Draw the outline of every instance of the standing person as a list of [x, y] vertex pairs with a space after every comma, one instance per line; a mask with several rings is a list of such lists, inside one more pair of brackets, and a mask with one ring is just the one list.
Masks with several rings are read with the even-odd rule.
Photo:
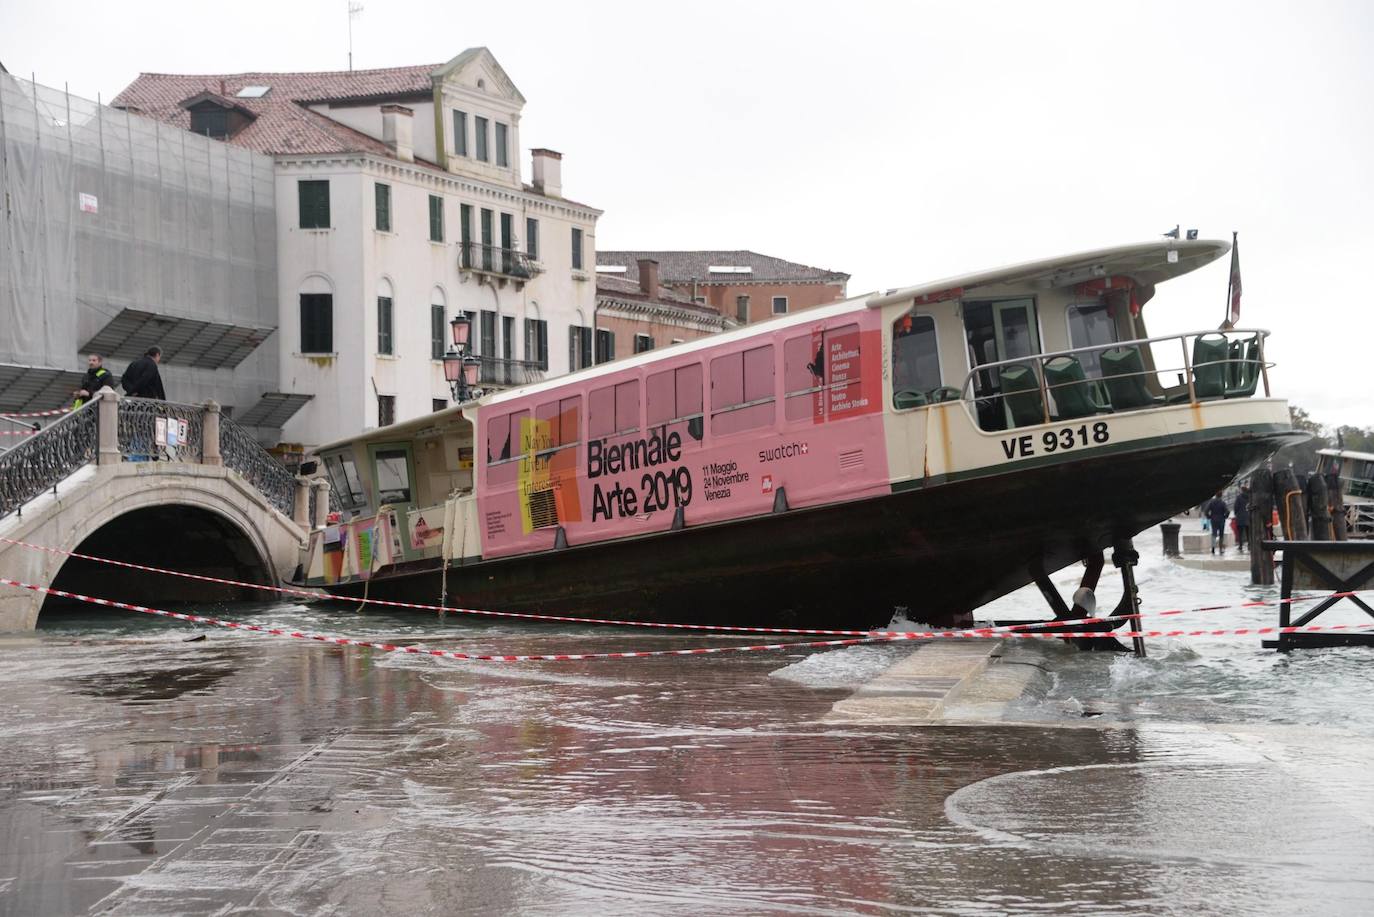
[[160, 400], [167, 400], [158, 367], [162, 353], [160, 347], [152, 346], [139, 358], [129, 365], [123, 377], [122, 384], [126, 394], [133, 397], [150, 398]]
[[1241, 489], [1234, 503], [1233, 509], [1237, 531], [1238, 549], [1243, 554], [1248, 546], [1250, 515], [1250, 499], [1249, 484], [1244, 484]]
[[108, 370], [103, 367], [103, 357], [99, 354], [92, 354], [88, 355], [88, 368], [78, 388], [73, 393], [75, 397], [72, 410], [78, 409], [87, 401], [91, 399], [100, 388], [107, 386], [113, 387], [116, 383], [115, 377]]
[[1230, 512], [1230, 510], [1219, 491], [1205, 506], [1205, 514], [1209, 522], [1212, 535], [1212, 554], [1217, 554], [1220, 547], [1220, 553], [1224, 555], [1225, 524]]

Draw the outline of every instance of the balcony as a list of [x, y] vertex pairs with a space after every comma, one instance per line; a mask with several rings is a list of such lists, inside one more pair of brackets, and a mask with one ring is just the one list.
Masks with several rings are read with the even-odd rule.
[[546, 367], [537, 361], [526, 361], [482, 355], [476, 355], [480, 362], [477, 384], [481, 385], [502, 386], [513, 386], [542, 381]]
[[460, 243], [460, 269], [474, 272], [484, 279], [491, 278], [502, 286], [509, 281], [514, 281], [518, 288], [533, 276], [537, 271], [527, 254], [515, 249], [505, 248], [473, 242]]

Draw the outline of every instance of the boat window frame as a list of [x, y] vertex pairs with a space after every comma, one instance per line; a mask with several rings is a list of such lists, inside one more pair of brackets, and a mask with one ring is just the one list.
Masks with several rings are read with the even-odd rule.
[[[329, 454], [322, 457], [329, 483], [334, 490], [341, 508], [354, 512], [367, 508], [370, 504], [368, 491], [357, 471], [357, 464], [350, 448]], [[339, 488], [332, 462], [337, 463], [338, 473], [342, 478], [346, 488]], [[348, 476], [349, 467], [352, 471], [352, 481]], [[357, 491], [352, 489], [356, 483]]]
[[[930, 403], [903, 408], [896, 408], [895, 401], [898, 390], [896, 377], [897, 343], [898, 338], [895, 332], [895, 324], [905, 318], [928, 318], [931, 322], [931, 329], [935, 337], [935, 346], [934, 353], [939, 384], [933, 388], [938, 389], [947, 384], [943, 375], [942, 342], [940, 335], [940, 323], [936, 314], [913, 305], [912, 308], [898, 315], [888, 326], [890, 336], [891, 370], [890, 380], [891, 388], [889, 402], [893, 411], [903, 413], [926, 409], [931, 406]], [[968, 349], [966, 345], [964, 348], [966, 360]], [[960, 321], [962, 328], [962, 317]]]
[[[776, 427], [778, 414], [776, 404], [778, 399], [777, 346], [775, 336], [761, 336], [757, 339], [767, 342], [710, 357], [705, 364], [704, 380], [710, 383], [709, 388], [703, 390], [703, 410], [709, 414], [709, 422], [705, 425], [713, 438], [736, 436], [758, 430]], [[741, 360], [740, 373], [740, 397], [744, 398], [749, 387], [746, 366], [747, 355], [761, 350], [769, 350], [767, 364], [772, 370], [770, 390], [767, 396], [716, 407], [705, 396], [706, 390], [714, 393], [715, 365], [720, 362], [737, 357]], [[775, 406], [767, 420], [737, 430], [717, 431], [716, 419], [764, 405]]]
[[[390, 442], [372, 443], [368, 444], [368, 457], [372, 472], [378, 511], [384, 505], [398, 508], [419, 506], [418, 479], [415, 463], [413, 441], [392, 441]], [[407, 502], [383, 501], [381, 492], [379, 454], [385, 451], [396, 451], [404, 453], [406, 464], [408, 498]]]

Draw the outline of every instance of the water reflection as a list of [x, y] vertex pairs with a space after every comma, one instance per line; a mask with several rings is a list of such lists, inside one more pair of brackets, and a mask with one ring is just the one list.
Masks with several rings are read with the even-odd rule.
[[[104, 616], [83, 625], [69, 621], [8, 653], [0, 678], [0, 910], [7, 913], [430, 912], [628, 913], [1110, 913], [1319, 911], [1359, 914], [1371, 890], [1360, 866], [1374, 858], [1374, 794], [1366, 778], [1371, 752], [1365, 656], [1341, 649], [1281, 658], [1243, 643], [1155, 642], [1146, 661], [1043, 647], [1044, 689], [1007, 713], [1027, 725], [841, 728], [821, 723], [833, 703], [911, 648], [859, 647], [822, 654], [668, 658], [536, 666], [469, 665]], [[278, 605], [234, 610], [234, 615], [300, 628], [383, 636], [412, 635], [470, 651], [652, 649], [727, 642], [727, 638], [530, 627]], [[1244, 585], [1148, 563], [1141, 574], [1148, 601], [1199, 604]]]

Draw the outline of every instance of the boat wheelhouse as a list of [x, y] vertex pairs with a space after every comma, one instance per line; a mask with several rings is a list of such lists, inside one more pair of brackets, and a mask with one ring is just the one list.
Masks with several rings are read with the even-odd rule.
[[304, 580], [339, 595], [377, 597], [507, 611], [683, 622], [857, 627], [885, 623], [898, 606], [920, 620], [952, 623], [980, 605], [1077, 560], [1088, 559], [1204, 498], [1296, 439], [1285, 402], [1270, 396], [1265, 330], [1229, 328], [1156, 336], [1145, 330], [1144, 312], [1159, 285], [1225, 255], [1228, 242], [1166, 239], [1033, 262], [840, 302], [503, 392], [318, 448], [342, 518], [311, 534]]
[[1320, 449], [1318, 453], [1317, 473], [1340, 481], [1340, 501], [1346, 508], [1348, 534], [1355, 538], [1374, 538], [1374, 454], [1344, 449]]

